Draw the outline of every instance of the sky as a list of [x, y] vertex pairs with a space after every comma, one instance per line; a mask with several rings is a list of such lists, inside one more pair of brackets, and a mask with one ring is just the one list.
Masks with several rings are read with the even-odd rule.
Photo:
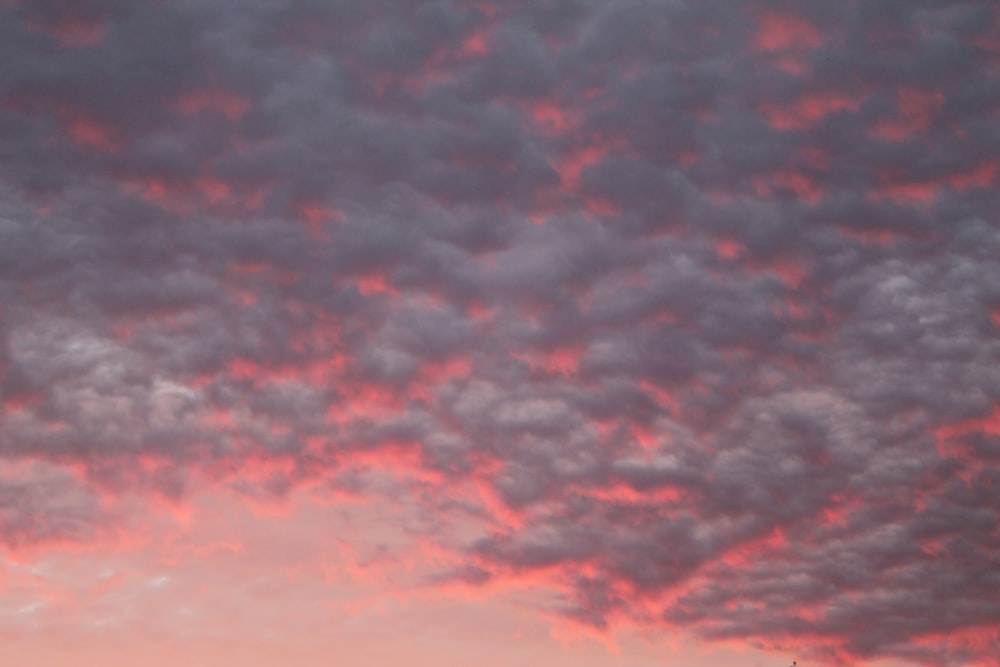
[[0, 0], [0, 663], [23, 667], [522, 666], [583, 667], [1000, 666], [1000, 4], [989, 0], [156, 0]]

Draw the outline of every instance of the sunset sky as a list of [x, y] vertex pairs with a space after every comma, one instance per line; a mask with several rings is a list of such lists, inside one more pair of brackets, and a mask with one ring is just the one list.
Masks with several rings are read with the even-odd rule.
[[1000, 3], [990, 0], [0, 0], [0, 664], [23, 667], [784, 667], [1000, 667]]

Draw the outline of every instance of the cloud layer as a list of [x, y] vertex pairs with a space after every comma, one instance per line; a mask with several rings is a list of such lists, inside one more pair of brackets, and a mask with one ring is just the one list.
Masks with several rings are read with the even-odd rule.
[[385, 502], [420, 508], [422, 549], [438, 554], [423, 584], [444, 589], [532, 580], [546, 593], [540, 609], [600, 629], [635, 623], [788, 650], [833, 664], [888, 656], [921, 664], [996, 664], [1000, 613], [1000, 234], [995, 212], [1000, 209], [1000, 13], [991, 2], [591, 2], [367, 1], [84, 3], [33, 0], [0, 4], [0, 227], [0, 544], [12, 553], [113, 539], [133, 529], [136, 497], [150, 510], [182, 506], [195, 487], [225, 488], [253, 506], [279, 505], [295, 490], [308, 489], [325, 502]]

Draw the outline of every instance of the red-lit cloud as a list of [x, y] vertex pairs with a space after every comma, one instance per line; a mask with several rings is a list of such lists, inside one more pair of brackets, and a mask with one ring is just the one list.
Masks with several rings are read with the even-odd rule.
[[[0, 587], [21, 600], [0, 616], [0, 635], [15, 635], [30, 618], [48, 632], [83, 627], [89, 609], [110, 624], [167, 600], [179, 611], [203, 605], [235, 619], [222, 638], [257, 635], [271, 593], [303, 627], [318, 627], [331, 609], [358, 619], [383, 604], [435, 608], [444, 599], [495, 613], [507, 603], [551, 622], [558, 637], [597, 637], [614, 649], [618, 633], [638, 629], [831, 665], [883, 660], [907, 664], [998, 665], [1000, 507], [1000, 302], [998, 13], [991, 3], [801, 2], [458, 3], [454, 2], [129, 3], [0, 3], [0, 475]], [[140, 623], [151, 636], [181, 636], [195, 624], [179, 612]], [[228, 596], [210, 580], [256, 582], [276, 568], [285, 579]], [[80, 567], [58, 577], [51, 568], [68, 554], [83, 554]], [[160, 567], [199, 579], [170, 589]], [[274, 636], [302, 638], [283, 625]]]

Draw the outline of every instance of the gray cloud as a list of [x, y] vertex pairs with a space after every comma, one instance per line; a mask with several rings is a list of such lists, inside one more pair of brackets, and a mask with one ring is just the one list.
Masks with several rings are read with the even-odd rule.
[[[551, 575], [554, 610], [603, 628], [623, 617], [806, 650], [830, 663], [889, 655], [931, 665], [995, 659], [968, 633], [996, 633], [996, 504], [1000, 277], [997, 273], [998, 17], [990, 2], [865, 2], [832, 9], [823, 3], [527, 2], [470, 5], [442, 0], [423, 2], [14, 3], [0, 9], [0, 249], [0, 451], [6, 464], [44, 466], [45, 483], [2, 485], [0, 537], [8, 548], [101, 538], [110, 520], [93, 493], [182, 498], [192, 475], [203, 474], [255, 500], [279, 498], [305, 483], [362, 494], [389, 492], [364, 476], [396, 455], [412, 477], [390, 493], [419, 500], [443, 524], [475, 516], [482, 532], [461, 544], [439, 537], [463, 562], [453, 576], [470, 584], [531, 571]], [[479, 481], [496, 506], [462, 495], [469, 479]]]

